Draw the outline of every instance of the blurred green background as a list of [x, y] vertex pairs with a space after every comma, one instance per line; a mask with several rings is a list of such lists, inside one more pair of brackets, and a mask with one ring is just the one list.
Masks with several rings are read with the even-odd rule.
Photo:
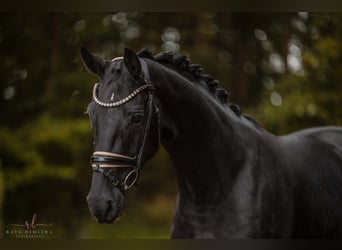
[[199, 63], [208, 73], [220, 80], [220, 85], [232, 93], [232, 102], [238, 103], [244, 112], [252, 115], [264, 125], [266, 129], [276, 134], [282, 134], [310, 126], [331, 125], [342, 125], [342, 14], [301, 12], [297, 13], [121, 13], [0, 13], [0, 111], [0, 236], [6, 239], [5, 228], [10, 223], [22, 223], [36, 213], [38, 223], [53, 223], [53, 238], [169, 238], [172, 217], [177, 191], [176, 180], [166, 152], [163, 148], [145, 168], [139, 186], [126, 194], [125, 213], [119, 222], [113, 225], [99, 225], [90, 217], [85, 198], [90, 186], [91, 170], [88, 161], [92, 151], [92, 135], [88, 120], [84, 113], [91, 98], [91, 91], [97, 77], [86, 72], [80, 60], [79, 49], [83, 44], [94, 52], [108, 59], [122, 55], [124, 46], [137, 51], [145, 47], [156, 53], [163, 50], [189, 55], [193, 63]]

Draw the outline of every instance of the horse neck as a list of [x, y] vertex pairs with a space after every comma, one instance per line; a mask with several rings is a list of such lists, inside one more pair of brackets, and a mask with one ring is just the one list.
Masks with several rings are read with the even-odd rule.
[[[231, 191], [236, 178], [246, 159], [247, 139], [253, 144], [247, 136], [250, 130], [228, 107], [217, 102], [207, 91], [191, 82], [177, 73], [155, 62], [149, 62], [151, 79], [156, 87], [156, 95], [162, 111], [161, 119], [162, 137], [162, 142], [170, 157], [174, 167], [179, 187], [180, 197], [187, 197], [187, 201], [198, 204], [211, 204], [217, 201], [218, 197], [222, 197]], [[170, 130], [170, 126], [174, 137], [170, 142], [163, 137], [163, 131]]]

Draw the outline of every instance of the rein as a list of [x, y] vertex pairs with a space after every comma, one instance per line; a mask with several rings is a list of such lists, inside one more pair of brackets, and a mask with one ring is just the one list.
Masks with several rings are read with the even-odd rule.
[[[159, 109], [153, 101], [153, 96], [154, 86], [147, 80], [146, 75], [148, 76], [147, 65], [141, 60], [145, 69], [144, 84], [132, 92], [126, 97], [118, 101], [108, 103], [100, 101], [97, 96], [97, 90], [99, 83], [96, 83], [93, 90], [93, 100], [99, 105], [108, 108], [112, 108], [117, 107], [126, 103], [143, 91], [148, 91], [148, 98], [145, 105], [144, 125], [144, 129], [141, 141], [140, 142], [139, 149], [135, 156], [133, 157], [121, 154], [111, 152], [99, 151], [95, 151], [90, 158], [91, 166], [94, 172], [98, 172], [103, 174], [114, 186], [121, 186], [126, 190], [137, 184], [142, 166], [141, 162], [148, 133], [150, 129], [153, 113], [153, 109], [157, 117], [157, 122], [158, 144], [160, 141], [160, 116]], [[109, 169], [113, 169], [114, 168], [129, 168], [131, 169], [121, 181], [115, 178], [111, 173]]]

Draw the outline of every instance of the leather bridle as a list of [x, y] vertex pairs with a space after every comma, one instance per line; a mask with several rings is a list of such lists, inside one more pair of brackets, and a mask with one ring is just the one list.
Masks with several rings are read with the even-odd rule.
[[[118, 101], [108, 103], [100, 101], [97, 96], [97, 88], [99, 84], [95, 84], [93, 91], [93, 99], [97, 105], [109, 108], [117, 107], [124, 104], [129, 101], [137, 95], [145, 90], [148, 91], [148, 98], [145, 105], [144, 116], [144, 126], [143, 135], [138, 148], [138, 151], [134, 157], [129, 156], [112, 152], [96, 151], [92, 154], [90, 160], [93, 171], [103, 174], [114, 186], [122, 188], [126, 190], [137, 184], [142, 166], [142, 158], [144, 151], [148, 133], [150, 131], [153, 114], [153, 110], [157, 118], [157, 128], [158, 144], [160, 140], [160, 114], [159, 109], [154, 102], [153, 97], [154, 86], [150, 82], [146, 63], [142, 60], [140, 60], [142, 64], [144, 84], [131, 93], [126, 97]], [[121, 180], [117, 179], [109, 170], [114, 168], [129, 168], [131, 169], [123, 178], [121, 175]]]

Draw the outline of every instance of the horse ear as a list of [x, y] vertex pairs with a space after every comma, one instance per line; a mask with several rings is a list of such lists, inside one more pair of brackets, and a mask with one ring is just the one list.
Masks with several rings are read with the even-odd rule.
[[127, 48], [125, 48], [124, 53], [124, 63], [129, 72], [136, 78], [142, 77], [141, 76], [142, 69], [141, 66], [140, 61], [136, 53], [133, 51]]
[[105, 60], [98, 56], [89, 52], [86, 48], [82, 46], [80, 51], [82, 60], [84, 64], [88, 70], [89, 71], [96, 74], [100, 76], [103, 75], [105, 67]]

